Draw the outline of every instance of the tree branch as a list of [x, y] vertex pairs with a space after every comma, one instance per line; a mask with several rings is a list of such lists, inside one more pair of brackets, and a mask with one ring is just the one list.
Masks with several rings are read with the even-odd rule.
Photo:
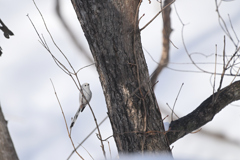
[[[162, 32], [163, 36], [163, 44], [162, 53], [159, 65], [156, 68], [153, 73], [153, 75], [151, 79], [151, 82], [153, 85], [156, 81], [158, 76], [164, 67], [166, 67], [169, 61], [169, 57], [170, 43], [170, 35], [172, 31], [171, 26], [170, 16], [171, 10], [171, 6], [169, 6], [168, 5], [172, 3], [174, 1], [170, 0], [166, 0], [164, 1], [164, 5], [163, 16], [163, 28]], [[166, 8], [165, 7], [167, 6], [169, 7]]]
[[170, 144], [175, 143], [174, 142], [183, 137], [189, 133], [201, 127], [212, 120], [216, 114], [229, 104], [235, 101], [240, 99], [240, 81], [237, 81], [215, 93], [214, 96], [216, 96], [216, 94], [219, 94], [218, 97], [214, 103], [213, 104], [212, 98], [213, 94], [208, 98], [198, 107], [192, 112], [185, 116], [179, 119], [172, 122], [171, 121], [169, 132], [168, 130], [167, 136], [169, 143]]

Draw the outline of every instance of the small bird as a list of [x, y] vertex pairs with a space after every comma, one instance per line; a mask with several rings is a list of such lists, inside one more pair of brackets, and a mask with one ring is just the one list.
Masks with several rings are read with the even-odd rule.
[[[90, 87], [88, 83], [84, 83], [81, 87], [81, 90], [82, 92], [80, 92], [79, 97], [80, 106], [75, 115], [73, 119], [72, 117], [72, 123], [71, 121], [70, 130], [73, 127], [78, 117], [79, 113], [83, 111], [86, 106], [90, 101], [92, 96], [92, 91], [91, 93]], [[82, 94], [83, 93], [83, 96]]]

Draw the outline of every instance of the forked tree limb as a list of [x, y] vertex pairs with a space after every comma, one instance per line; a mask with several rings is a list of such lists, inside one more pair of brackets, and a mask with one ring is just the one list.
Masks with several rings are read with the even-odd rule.
[[219, 94], [218, 98], [214, 101], [213, 100], [212, 95], [209, 97], [204, 101], [193, 111], [187, 115], [179, 119], [172, 122], [171, 122], [169, 131], [166, 133], [169, 144], [175, 143], [174, 142], [195, 130], [201, 127], [212, 120], [216, 114], [229, 104], [235, 101], [240, 100], [240, 81], [237, 81], [215, 93], [214, 96], [219, 93]]

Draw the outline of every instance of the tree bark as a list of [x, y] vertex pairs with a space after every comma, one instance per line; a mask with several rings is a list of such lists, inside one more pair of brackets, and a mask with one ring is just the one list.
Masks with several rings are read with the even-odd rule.
[[169, 145], [165, 136], [164, 131], [161, 114], [159, 110], [149, 77], [148, 69], [142, 49], [140, 34], [138, 26], [138, 10], [141, 2], [138, 0], [117, 0], [113, 1], [95, 0], [72, 0], [72, 3], [87, 40], [94, 59], [106, 100], [109, 116], [113, 131], [113, 135], [119, 152], [121, 153], [142, 152], [146, 151], [151, 152], [170, 152]]
[[0, 107], [0, 160], [18, 160], [18, 157], [16, 152], [12, 141], [10, 135], [8, 131], [7, 125], [7, 121], [4, 118], [4, 116], [1, 109], [1, 105]]

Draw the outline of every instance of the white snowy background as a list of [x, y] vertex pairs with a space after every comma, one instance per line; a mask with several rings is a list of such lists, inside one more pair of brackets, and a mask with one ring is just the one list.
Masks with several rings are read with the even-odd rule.
[[[0, 45], [3, 50], [3, 54], [0, 58], [0, 101], [5, 118], [8, 122], [8, 127], [18, 155], [21, 160], [34, 160], [67, 159], [73, 148], [67, 134], [62, 114], [49, 79], [53, 81], [69, 126], [71, 118], [75, 113], [78, 107], [78, 91], [70, 77], [61, 71], [54, 62], [49, 54], [38, 41], [38, 37], [26, 15], [29, 14], [39, 32], [43, 34], [54, 54], [60, 59], [64, 61], [59, 52], [54, 47], [45, 29], [40, 16], [31, 0], [0, 0], [0, 18], [15, 34], [9, 39], [4, 38], [1, 31], [0, 36]], [[173, 157], [183, 159], [208, 159], [227, 160], [238, 159], [240, 155], [240, 110], [239, 103], [235, 101], [234, 105], [230, 105], [217, 114], [213, 120], [202, 128], [212, 133], [222, 134], [236, 144], [224, 141], [199, 133], [187, 135], [173, 144]], [[182, 20], [186, 25], [184, 29], [184, 37], [189, 53], [198, 52], [208, 55], [216, 52], [216, 44], [218, 54], [222, 54], [224, 34], [219, 25], [214, 0], [177, 0], [175, 4]], [[161, 109], [168, 110], [166, 103], [173, 106], [175, 100], [181, 84], [185, 83], [175, 106], [175, 112], [180, 116], [184, 116], [193, 110], [212, 94], [212, 88], [210, 82], [210, 74], [186, 72], [180, 72], [164, 69], [158, 79], [159, 81], [155, 90]], [[74, 45], [57, 17], [54, 9], [56, 1], [42, 0], [36, 1], [56, 42], [67, 56], [76, 70], [89, 64]], [[91, 104], [99, 123], [106, 115], [107, 109], [97, 72], [93, 65], [80, 71], [79, 76], [81, 83], [88, 82], [93, 93]], [[152, 56], [155, 60], [159, 60], [162, 47], [162, 20], [161, 15], [141, 33], [143, 46]], [[171, 47], [170, 62], [189, 63], [190, 61], [182, 45], [181, 34], [182, 25], [177, 17], [174, 7], [172, 6], [171, 18], [173, 31], [171, 35], [171, 40], [178, 48]], [[79, 117], [72, 133], [73, 139], [77, 146], [96, 125], [88, 107]], [[89, 48], [70, 1], [61, 0], [62, 12], [69, 25], [81, 43], [90, 54]], [[234, 36], [229, 24], [228, 13], [231, 17], [232, 23], [238, 36], [240, 36], [240, 0], [222, 2], [220, 9], [221, 14], [226, 21], [232, 35]], [[159, 10], [159, 3], [154, 1], [150, 4], [145, 0], [141, 6], [140, 16], [145, 13], [139, 25], [144, 26]], [[83, 145], [95, 159], [103, 159], [100, 143], [94, 133]], [[100, 127], [103, 138], [110, 136], [112, 132], [109, 119]], [[169, 67], [185, 70], [198, 70], [193, 65], [185, 64], [178, 65], [170, 64]], [[207, 58], [197, 55], [193, 57], [196, 62], [214, 62], [214, 55]], [[117, 158], [117, 150], [113, 138], [109, 139], [112, 157]], [[150, 74], [157, 64], [145, 53]], [[233, 54], [234, 47], [226, 37], [226, 54]], [[77, 151], [86, 159], [92, 159], [82, 147]], [[201, 65], [206, 70], [214, 72], [214, 65]], [[229, 85], [233, 77], [225, 77], [223, 86]], [[108, 144], [104, 143], [108, 158], [110, 157]], [[71, 159], [80, 159], [75, 153]], [[219, 77], [217, 77], [216, 87], [219, 83]], [[222, 72], [220, 65], [217, 71]], [[222, 62], [221, 57], [217, 61]]]

